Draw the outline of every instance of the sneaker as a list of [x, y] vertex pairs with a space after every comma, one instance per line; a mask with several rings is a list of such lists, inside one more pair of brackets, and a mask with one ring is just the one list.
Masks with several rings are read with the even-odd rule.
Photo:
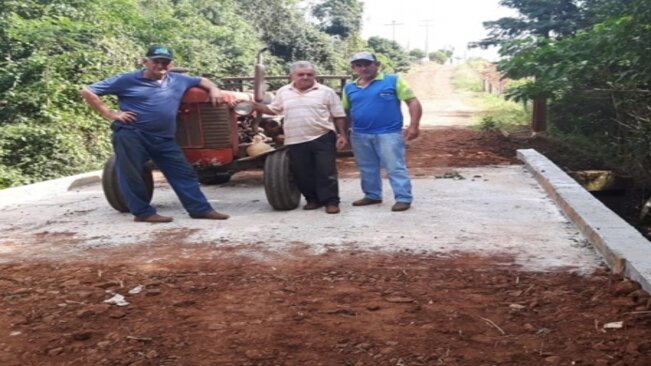
[[134, 216], [134, 221], [137, 222], [158, 223], [165, 223], [172, 222], [174, 218], [155, 214], [153, 214], [153, 215], [145, 217]]
[[329, 214], [336, 214], [340, 213], [340, 209], [338, 204], [328, 204], [327, 206], [326, 204], [325, 212]]
[[397, 202], [392, 206], [391, 211], [397, 212], [400, 211], [405, 211], [409, 209], [411, 205], [410, 203], [401, 202]]
[[357, 200], [352, 203], [353, 206], [363, 206], [382, 203], [382, 200], [380, 199], [373, 199], [365, 197], [364, 198]]
[[219, 220], [225, 220], [229, 218], [230, 217], [229, 215], [220, 213], [214, 210], [206, 213], [205, 214], [197, 215], [190, 214], [190, 218], [191, 217], [195, 219], [200, 219]]
[[324, 206], [323, 205], [315, 201], [309, 201], [303, 206], [303, 210], [314, 210]]

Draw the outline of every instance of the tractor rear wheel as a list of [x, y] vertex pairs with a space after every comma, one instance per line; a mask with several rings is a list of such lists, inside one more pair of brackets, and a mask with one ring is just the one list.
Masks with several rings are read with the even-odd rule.
[[267, 200], [272, 207], [277, 210], [291, 210], [297, 208], [300, 202], [300, 193], [294, 181], [290, 168], [290, 164], [288, 151], [284, 149], [272, 153], [267, 156], [265, 161], [263, 178]]
[[[125, 213], [129, 211], [121, 192], [118, 183], [115, 162], [115, 154], [107, 161], [104, 166], [102, 177], [102, 187], [106, 198], [111, 207], [120, 212]], [[153, 176], [151, 167], [147, 166], [143, 169], [142, 176], [147, 190], [149, 203], [151, 201], [153, 194]]]

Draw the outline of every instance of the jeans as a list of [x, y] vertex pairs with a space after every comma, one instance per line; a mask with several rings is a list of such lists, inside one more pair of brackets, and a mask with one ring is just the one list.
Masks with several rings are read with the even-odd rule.
[[116, 158], [116, 171], [120, 190], [130, 212], [136, 217], [146, 217], [156, 214], [156, 210], [150, 205], [142, 173], [147, 161], [152, 160], [163, 174], [179, 198], [184, 208], [192, 215], [203, 215], [213, 210], [201, 190], [196, 174], [191, 166], [187, 161], [180, 148], [173, 138], [164, 138], [151, 135], [134, 128], [124, 127], [114, 122], [112, 141]]
[[340, 202], [338, 185], [338, 178], [336, 164], [336, 134], [333, 132], [329, 132], [316, 139], [301, 143], [288, 145], [288, 149], [291, 169], [298, 188], [308, 202], [316, 202], [322, 204], [337, 204]]
[[365, 197], [377, 200], [382, 200], [382, 189], [381, 168], [385, 168], [396, 202], [411, 203], [413, 199], [410, 178], [406, 167], [405, 156], [405, 145], [401, 130], [400, 132], [381, 134], [368, 134], [352, 132], [351, 137], [351, 143], [356, 162], [361, 175], [361, 187]]

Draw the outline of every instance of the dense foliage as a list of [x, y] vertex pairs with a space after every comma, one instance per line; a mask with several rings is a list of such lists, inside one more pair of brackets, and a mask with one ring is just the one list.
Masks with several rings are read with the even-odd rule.
[[454, 52], [450, 49], [441, 49], [436, 51], [429, 53], [428, 58], [432, 61], [436, 62], [440, 64], [444, 64], [450, 60], [451, 60]]
[[510, 96], [518, 100], [541, 97], [549, 98], [550, 131], [571, 140], [588, 142], [583, 146], [615, 158], [626, 167], [647, 174], [651, 171], [651, 9], [648, 0], [589, 0], [581, 1], [559, 0], [502, 0], [502, 4], [520, 11], [520, 18], [506, 18], [484, 24], [492, 30], [491, 36], [480, 43], [500, 45], [504, 60], [498, 64], [510, 79], [527, 78], [527, 82], [512, 90]]
[[363, 49], [370, 49], [381, 54], [390, 68], [393, 61], [404, 69], [402, 62], [407, 56], [390, 48], [375, 48], [360, 39], [362, 3], [356, 0], [330, 0], [318, 2], [312, 9], [307, 9], [297, 0], [110, 0], [96, 1], [74, 0], [3, 0], [0, 9], [0, 188], [86, 171], [99, 168], [110, 152], [108, 121], [102, 119], [82, 102], [78, 93], [84, 86], [112, 75], [137, 68], [146, 47], [154, 43], [166, 44], [176, 52], [178, 65], [189, 69], [191, 73], [208, 77], [218, 82], [222, 76], [251, 75], [257, 50], [267, 45], [272, 53], [265, 59], [270, 74], [285, 74], [290, 62], [303, 59], [315, 62], [323, 73], [349, 73], [348, 58], [351, 53]]
[[388, 39], [374, 36], [368, 39], [368, 43], [370, 50], [374, 52], [376, 56], [383, 66], [383, 70], [387, 72], [401, 72], [409, 69], [409, 57], [405, 50], [396, 42]]
[[316, 5], [311, 13], [321, 22], [321, 29], [329, 34], [338, 36], [344, 39], [360, 33], [362, 24], [361, 21], [363, 9], [363, 4], [356, 0], [326, 0], [321, 3]]

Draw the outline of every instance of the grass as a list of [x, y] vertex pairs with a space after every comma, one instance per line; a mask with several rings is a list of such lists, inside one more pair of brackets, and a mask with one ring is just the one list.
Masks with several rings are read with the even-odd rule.
[[509, 127], [526, 125], [530, 123], [531, 115], [529, 108], [521, 104], [506, 100], [502, 95], [498, 95], [483, 93], [478, 93], [469, 99], [470, 104], [477, 107], [480, 111], [475, 118], [480, 126], [488, 120], [493, 121], [495, 128], [509, 129]]
[[478, 73], [477, 69], [473, 68], [470, 64], [464, 63], [457, 67], [453, 76], [452, 83], [454, 88], [458, 90], [477, 92], [481, 92], [483, 87], [483, 83]]
[[506, 100], [503, 95], [490, 94], [482, 91], [483, 83], [478, 70], [480, 70], [486, 65], [476, 62], [459, 65], [455, 71], [452, 82], [455, 89], [462, 91], [470, 92], [468, 98], [464, 101], [468, 104], [475, 107], [479, 110], [475, 117], [475, 121], [479, 128], [484, 129], [506, 129], [529, 124], [531, 117], [531, 111], [525, 105]]

